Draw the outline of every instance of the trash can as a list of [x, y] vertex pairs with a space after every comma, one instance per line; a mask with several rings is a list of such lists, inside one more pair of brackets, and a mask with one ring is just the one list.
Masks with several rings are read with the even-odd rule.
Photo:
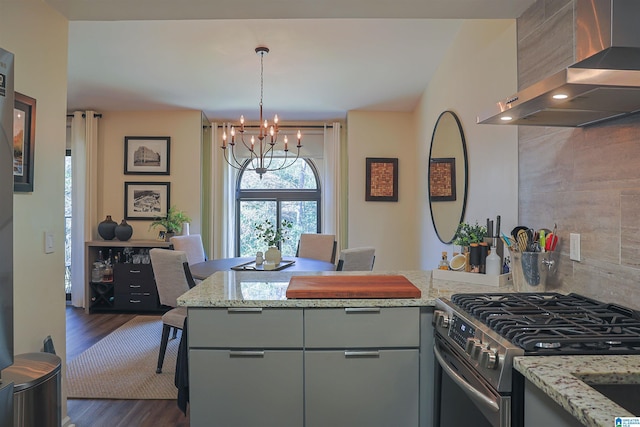
[[43, 353], [25, 353], [14, 357], [14, 364], [2, 371], [2, 378], [8, 381], [13, 381], [14, 385], [13, 399], [14, 403], [14, 427], [59, 427], [61, 423], [61, 360], [57, 355], [41, 352]]

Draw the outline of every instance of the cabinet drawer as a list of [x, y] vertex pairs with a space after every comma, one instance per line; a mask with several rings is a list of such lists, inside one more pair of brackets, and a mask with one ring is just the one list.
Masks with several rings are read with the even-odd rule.
[[114, 308], [120, 310], [130, 310], [134, 311], [143, 310], [153, 310], [159, 308], [159, 302], [157, 294], [145, 292], [133, 292], [126, 294], [116, 294], [114, 300]]
[[388, 307], [384, 308], [370, 307], [357, 308], [305, 309], [305, 348], [379, 348], [402, 347], [418, 347], [420, 340], [420, 307]]
[[124, 263], [115, 265], [114, 276], [115, 287], [116, 292], [122, 293], [129, 292], [156, 292], [156, 287], [152, 268], [150, 264], [136, 264]]
[[238, 308], [222, 308], [218, 309], [204, 308], [189, 308], [188, 314], [189, 342], [189, 347], [211, 348], [301, 348], [303, 344], [303, 309]]
[[325, 350], [305, 351], [305, 427], [350, 426], [384, 427], [395, 426], [417, 426], [419, 417], [419, 349], [388, 349], [390, 350], [352, 352]]
[[303, 360], [303, 350], [232, 351], [226, 350], [189, 350], [190, 399], [190, 419], [192, 427], [208, 427], [212, 425], [230, 427], [299, 427], [304, 425]]

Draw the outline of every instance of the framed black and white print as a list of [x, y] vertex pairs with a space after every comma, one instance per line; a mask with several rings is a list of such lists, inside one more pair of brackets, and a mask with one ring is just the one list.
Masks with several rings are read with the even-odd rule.
[[170, 175], [170, 137], [139, 137], [125, 136], [124, 163], [124, 174], [151, 175]]
[[166, 217], [169, 208], [170, 198], [170, 182], [125, 182], [125, 219], [130, 220], [151, 220], [160, 217]]
[[15, 91], [14, 114], [13, 139], [13, 164], [14, 192], [34, 192], [34, 187], [35, 128], [36, 122], [36, 100]]

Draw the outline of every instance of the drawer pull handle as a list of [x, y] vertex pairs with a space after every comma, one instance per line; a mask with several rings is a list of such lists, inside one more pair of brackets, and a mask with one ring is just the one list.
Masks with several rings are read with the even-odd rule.
[[129, 287], [132, 288], [140, 288], [141, 286], [142, 285], [138, 285], [130, 284]]
[[229, 357], [252, 357], [263, 358], [264, 356], [264, 351], [230, 351], [229, 353]]
[[263, 308], [259, 307], [231, 307], [233, 308], [228, 308], [228, 313], [239, 313], [244, 312], [257, 313], [261, 313]]
[[131, 270], [128, 272], [136, 274], [141, 273], [141, 271], [139, 270]]
[[380, 313], [380, 308], [378, 307], [358, 307], [354, 308], [352, 307], [348, 307], [346, 308], [345, 309], [345, 313]]
[[129, 302], [131, 303], [138, 304], [136, 303], [141, 303], [141, 300], [131, 300], [130, 298]]
[[345, 351], [344, 354], [346, 358], [379, 358], [380, 356], [379, 351]]

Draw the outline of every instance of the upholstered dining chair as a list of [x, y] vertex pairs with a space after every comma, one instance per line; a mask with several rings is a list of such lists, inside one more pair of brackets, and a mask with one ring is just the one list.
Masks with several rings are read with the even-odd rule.
[[301, 234], [296, 255], [298, 257], [315, 259], [333, 263], [335, 263], [336, 249], [337, 243], [335, 239], [335, 235], [325, 234]]
[[187, 313], [187, 308], [177, 306], [177, 298], [195, 285], [188, 266], [186, 253], [183, 251], [155, 248], [149, 251], [154, 276], [161, 305], [173, 307], [162, 316], [163, 327], [156, 372], [161, 373], [170, 333], [173, 328], [173, 338], [176, 338], [178, 330], [182, 330]]
[[206, 261], [206, 257], [201, 236], [200, 234], [192, 234], [186, 235], [174, 236], [169, 239], [175, 250], [186, 252], [187, 259], [189, 264], [190, 265]]
[[358, 248], [354, 248], [341, 250], [336, 271], [372, 271], [375, 260], [375, 248], [371, 247], [360, 247]]

